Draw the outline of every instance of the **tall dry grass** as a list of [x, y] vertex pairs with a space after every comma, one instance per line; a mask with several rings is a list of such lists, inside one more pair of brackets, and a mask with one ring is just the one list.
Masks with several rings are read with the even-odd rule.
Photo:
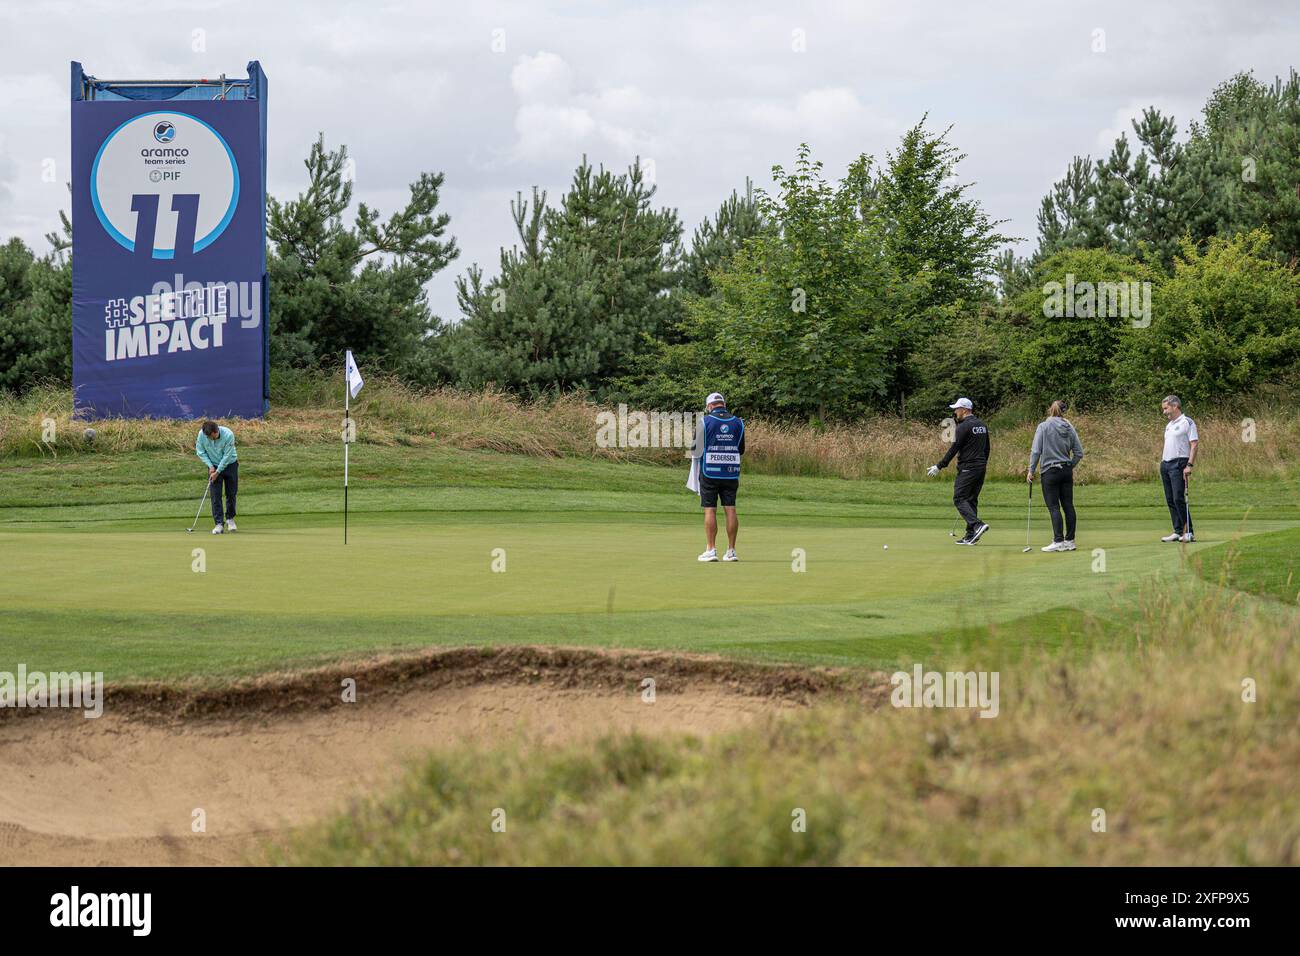
[[[419, 390], [393, 380], [370, 380], [352, 408], [360, 442], [382, 445], [443, 446], [529, 455], [679, 464], [681, 449], [597, 447], [598, 405], [574, 394], [541, 401], [524, 401], [496, 391]], [[746, 467], [756, 473], [860, 479], [915, 479], [946, 450], [941, 424], [882, 417], [818, 428], [748, 415]], [[92, 423], [97, 433], [93, 446], [82, 437], [87, 423], [74, 420], [71, 395], [65, 387], [35, 389], [22, 396], [0, 395], [0, 458], [71, 454], [92, 450], [112, 454], [143, 450], [189, 451], [197, 431], [195, 422], [163, 419], [109, 419]], [[1239, 415], [1194, 414], [1202, 440], [1199, 463], [1219, 479], [1263, 478], [1295, 472], [1300, 464], [1300, 420], [1267, 409], [1254, 418], [1253, 437]], [[297, 378], [281, 389], [265, 419], [229, 422], [242, 444], [270, 446], [339, 441], [342, 424], [342, 379]], [[1087, 452], [1083, 481], [1118, 482], [1149, 479], [1160, 454], [1164, 421], [1158, 414], [1117, 413], [1072, 415]], [[1036, 422], [1004, 423], [993, 418], [991, 475], [1015, 476], [1024, 470]], [[47, 421], [54, 422], [54, 441], [42, 441]]]

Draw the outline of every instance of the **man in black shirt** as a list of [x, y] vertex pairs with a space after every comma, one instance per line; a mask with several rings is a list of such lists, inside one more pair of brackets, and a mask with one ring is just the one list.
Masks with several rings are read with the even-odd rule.
[[987, 426], [974, 414], [972, 402], [963, 396], [950, 406], [958, 423], [953, 443], [940, 461], [927, 470], [928, 476], [933, 477], [956, 456], [958, 461], [957, 475], [954, 484], [953, 501], [957, 510], [966, 523], [966, 535], [956, 543], [964, 545], [974, 545], [990, 528], [978, 518], [978, 498], [984, 482], [989, 453], [989, 439]]

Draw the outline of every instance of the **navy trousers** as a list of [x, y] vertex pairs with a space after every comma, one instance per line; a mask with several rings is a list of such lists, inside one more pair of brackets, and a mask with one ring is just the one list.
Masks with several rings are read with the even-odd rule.
[[[222, 525], [226, 518], [233, 519], [236, 515], [236, 499], [238, 484], [238, 461], [233, 461], [212, 480], [210, 493], [211, 501], [212, 515], [215, 525]], [[224, 490], [225, 502], [224, 513], [222, 499]]]
[[1188, 458], [1180, 458], [1161, 462], [1161, 476], [1167, 505], [1169, 509], [1173, 531], [1180, 534], [1193, 532], [1187, 501], [1185, 481], [1183, 471], [1187, 463]]

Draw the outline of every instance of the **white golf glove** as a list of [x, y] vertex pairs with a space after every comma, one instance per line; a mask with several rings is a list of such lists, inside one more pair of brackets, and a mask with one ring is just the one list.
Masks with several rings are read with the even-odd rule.
[[928, 468], [926, 473], [928, 477], [933, 477], [938, 474], [940, 469], [937, 465], [933, 465]]

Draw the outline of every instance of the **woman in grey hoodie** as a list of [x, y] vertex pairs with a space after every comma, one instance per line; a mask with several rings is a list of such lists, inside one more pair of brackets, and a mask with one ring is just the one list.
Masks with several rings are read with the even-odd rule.
[[1050, 513], [1053, 530], [1053, 543], [1040, 549], [1045, 552], [1072, 551], [1076, 550], [1075, 541], [1076, 514], [1073, 504], [1073, 468], [1084, 458], [1084, 451], [1074, 426], [1064, 418], [1067, 403], [1057, 400], [1050, 406], [1047, 418], [1038, 425], [1034, 436], [1026, 479], [1032, 483], [1036, 467], [1041, 467], [1041, 485], [1044, 501]]

